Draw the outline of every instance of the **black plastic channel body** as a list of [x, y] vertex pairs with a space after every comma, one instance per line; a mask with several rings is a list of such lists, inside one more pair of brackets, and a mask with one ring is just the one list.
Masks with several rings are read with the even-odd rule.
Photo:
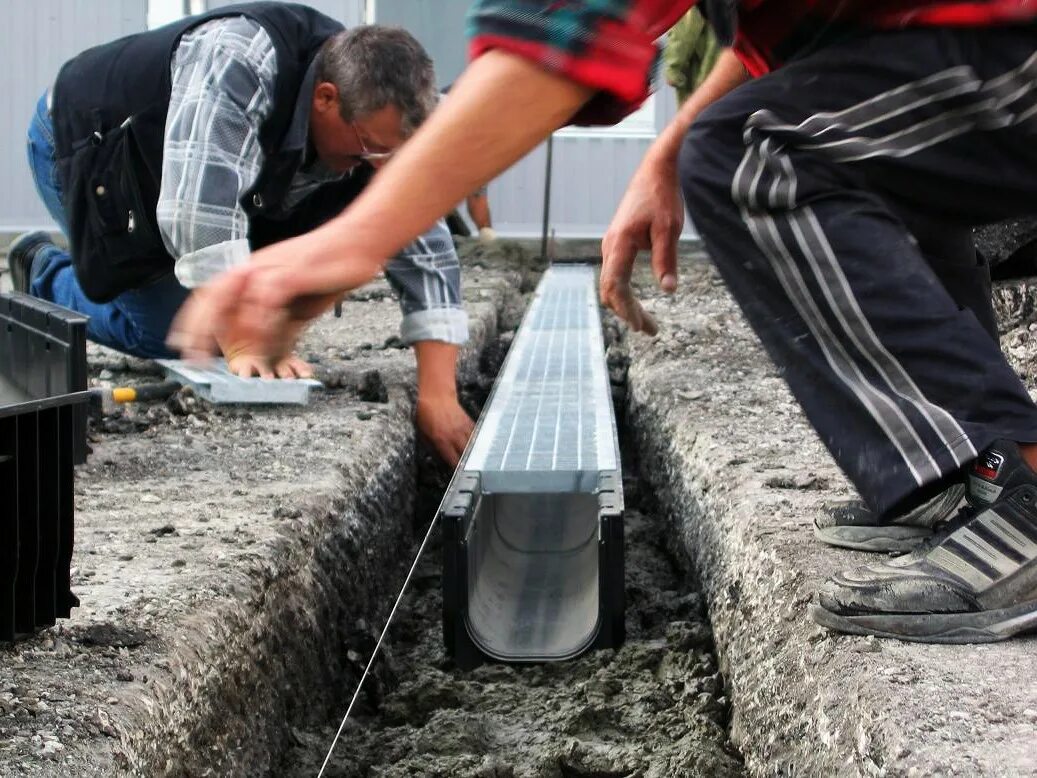
[[[468, 670], [486, 661], [520, 663], [565, 661], [597, 648], [619, 648], [625, 639], [623, 494], [618, 439], [602, 340], [595, 274], [588, 262], [550, 266], [541, 280], [438, 512], [443, 532], [443, 627], [445, 648], [458, 667]], [[544, 402], [527, 403], [530, 397], [545, 399], [555, 421], [542, 425], [533, 420]], [[586, 396], [589, 402], [567, 407], [566, 398]], [[504, 437], [497, 434], [502, 422], [512, 425]], [[527, 416], [525, 427], [516, 426], [521, 415]], [[583, 431], [594, 428], [593, 440]]]
[[[469, 538], [482, 496], [478, 476], [470, 473], [458, 473], [449, 486], [439, 513], [443, 542], [443, 575], [442, 579], [444, 644], [448, 654], [459, 668], [466, 671], [474, 669], [487, 661], [513, 661], [490, 655], [473, 638], [468, 619], [469, 573]], [[572, 656], [576, 656], [590, 650], [622, 647], [625, 639], [624, 509], [619, 472], [600, 473], [598, 493], [598, 628], [593, 640]]]
[[86, 317], [53, 304], [21, 293], [0, 293], [0, 640], [6, 641], [54, 624], [57, 618], [66, 618], [78, 601], [71, 592], [70, 571], [74, 538], [74, 465], [86, 461], [86, 422], [88, 406], [86, 351]]
[[[49, 302], [23, 294], [14, 292], [0, 294], [0, 407], [17, 403], [39, 400], [87, 390], [86, 327], [88, 317]], [[86, 440], [87, 407], [76, 405], [72, 417], [74, 463], [79, 464], [85, 462], [88, 451]]]
[[70, 572], [74, 538], [74, 421], [76, 414], [84, 410], [90, 399], [88, 391], [0, 407], [0, 640], [9, 641], [55, 623], [57, 618], [67, 618], [72, 608], [79, 604], [71, 589]]

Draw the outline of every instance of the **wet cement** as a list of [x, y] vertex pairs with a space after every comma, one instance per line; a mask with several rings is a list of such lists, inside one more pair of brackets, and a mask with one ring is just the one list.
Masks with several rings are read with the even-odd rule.
[[[425, 553], [403, 611], [396, 618], [379, 674], [346, 727], [325, 775], [332, 776], [560, 776], [741, 776], [742, 764], [727, 738], [728, 704], [702, 599], [683, 564], [664, 546], [668, 534], [636, 482], [628, 479], [626, 529], [627, 642], [619, 651], [598, 651], [570, 662], [530, 666], [487, 665], [467, 673], [454, 668], [442, 644], [439, 548], [431, 548]], [[337, 720], [316, 731], [296, 732], [297, 746], [286, 754], [279, 775], [315, 776], [337, 727]], [[342, 688], [343, 712], [354, 689]]]

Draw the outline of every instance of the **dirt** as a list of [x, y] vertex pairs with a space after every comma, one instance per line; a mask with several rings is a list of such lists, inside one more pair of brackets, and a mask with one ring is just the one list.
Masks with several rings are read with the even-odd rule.
[[[329, 776], [528, 776], [537, 778], [701, 775], [718, 777], [742, 775], [741, 759], [728, 741], [729, 706], [723, 677], [717, 668], [709, 622], [686, 557], [674, 549], [673, 539], [643, 488], [636, 474], [626, 478], [626, 643], [619, 650], [598, 651], [569, 662], [528, 665], [488, 664], [468, 673], [455, 668], [444, 650], [441, 630], [440, 549], [434, 546], [426, 551], [376, 671], [342, 735], [325, 774]], [[312, 776], [318, 772], [340, 721], [337, 716], [320, 729], [294, 732], [297, 745], [286, 754], [277, 773], [289, 776]], [[606, 325], [614, 392], [620, 400], [624, 397], [626, 357], [618, 341], [620, 329], [610, 320]], [[484, 376], [495, 374], [509, 339], [507, 333], [483, 355]], [[354, 688], [341, 689], [342, 715]]]
[[[348, 724], [325, 774], [331, 776], [602, 776], [741, 775], [740, 761], [726, 741], [727, 699], [712, 651], [712, 638], [701, 597], [659, 543], [659, 522], [635, 508], [627, 513], [627, 643], [617, 651], [599, 651], [570, 662], [532, 666], [485, 665], [467, 674], [452, 667], [443, 650], [440, 629], [440, 582], [435, 549], [424, 558], [410, 595], [411, 604], [396, 624], [383, 671], [396, 680], [382, 700], [365, 699], [363, 709]], [[336, 731], [331, 725], [319, 731], [297, 733], [298, 745], [284, 759], [282, 775], [314, 776]]]

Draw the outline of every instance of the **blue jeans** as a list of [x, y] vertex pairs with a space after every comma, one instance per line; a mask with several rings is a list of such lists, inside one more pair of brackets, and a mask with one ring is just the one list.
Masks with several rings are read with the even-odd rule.
[[[37, 251], [31, 273], [30, 292], [33, 296], [50, 301], [89, 316], [87, 335], [90, 340], [132, 355], [145, 358], [166, 358], [176, 356], [164, 344], [173, 318], [189, 293], [171, 273], [144, 287], [124, 292], [108, 303], [95, 303], [85, 296], [76, 277], [69, 253], [54, 245], [46, 245]], [[60, 184], [56, 177], [55, 152], [52, 121], [43, 95], [39, 101], [28, 131], [28, 160], [37, 190], [48, 211], [67, 236], [68, 228], [62, 200]]]

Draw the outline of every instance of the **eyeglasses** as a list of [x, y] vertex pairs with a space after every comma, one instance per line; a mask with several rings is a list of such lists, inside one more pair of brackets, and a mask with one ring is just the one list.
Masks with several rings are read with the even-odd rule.
[[354, 121], [350, 122], [361, 148], [361, 152], [355, 155], [362, 160], [372, 162], [385, 161], [392, 157], [395, 151], [379, 152], [373, 152], [368, 149]]

